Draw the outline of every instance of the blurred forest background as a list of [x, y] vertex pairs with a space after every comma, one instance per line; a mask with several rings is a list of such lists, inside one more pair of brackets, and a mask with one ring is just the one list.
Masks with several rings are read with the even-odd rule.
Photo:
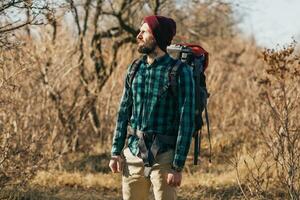
[[192, 146], [184, 172], [183, 183], [179, 190], [179, 199], [287, 199], [300, 200], [300, 69], [299, 51], [296, 47], [296, 41], [286, 46], [273, 49], [264, 49], [258, 46], [253, 38], [246, 38], [237, 27], [238, 21], [233, 15], [233, 5], [223, 0], [96, 0], [1, 0], [0, 5], [0, 199], [121, 199], [120, 175], [109, 173], [108, 164], [113, 133], [119, 101], [122, 91], [125, 71], [134, 58], [138, 57], [135, 38], [143, 17], [152, 14], [166, 15], [175, 19], [177, 23], [177, 34], [173, 42], [188, 42], [200, 44], [210, 53], [210, 63], [206, 72], [208, 89], [211, 95], [208, 103], [212, 131], [212, 164], [208, 162], [209, 148], [206, 130], [203, 130], [203, 143], [201, 151], [201, 163], [197, 167], [192, 164]]

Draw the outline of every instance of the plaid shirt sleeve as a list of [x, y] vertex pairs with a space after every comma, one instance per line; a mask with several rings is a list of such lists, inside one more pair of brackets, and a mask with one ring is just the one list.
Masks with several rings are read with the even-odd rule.
[[192, 72], [190, 67], [186, 66], [183, 66], [178, 78], [178, 95], [179, 117], [179, 125], [177, 141], [176, 145], [175, 154], [173, 162], [173, 167], [181, 170], [184, 166], [189, 149], [191, 143], [192, 135], [194, 131], [194, 114], [195, 110], [194, 91], [194, 82]]
[[116, 127], [114, 133], [114, 135], [112, 145], [111, 155], [120, 155], [122, 150], [123, 150], [125, 144], [127, 133], [127, 128], [129, 120], [130, 120], [132, 108], [132, 97], [130, 93], [131, 91], [130, 87], [128, 84], [128, 75], [129, 71], [128, 69], [125, 80], [125, 85], [121, 99], [117, 118]]

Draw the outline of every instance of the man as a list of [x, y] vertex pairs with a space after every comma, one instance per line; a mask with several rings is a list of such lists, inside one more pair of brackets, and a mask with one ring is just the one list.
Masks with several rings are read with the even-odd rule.
[[[176, 187], [180, 186], [182, 178], [182, 171], [190, 145], [194, 127], [194, 84], [190, 67], [182, 63], [177, 77], [178, 93], [175, 97], [170, 88], [169, 71], [176, 61], [167, 54], [166, 49], [171, 42], [176, 33], [176, 24], [173, 19], [161, 16], [149, 16], [144, 18], [143, 23], [137, 36], [138, 48], [139, 53], [144, 54], [143, 58], [138, 62], [138, 68], [131, 83], [130, 76], [132, 70], [130, 67], [127, 73], [124, 91], [121, 101], [112, 147], [112, 155], [109, 166], [114, 173], [123, 171], [122, 182], [123, 199], [128, 200], [146, 200], [152, 183], [155, 199], [158, 200], [172, 200], [176, 199]], [[128, 137], [128, 147], [123, 150], [125, 143], [126, 137]]]

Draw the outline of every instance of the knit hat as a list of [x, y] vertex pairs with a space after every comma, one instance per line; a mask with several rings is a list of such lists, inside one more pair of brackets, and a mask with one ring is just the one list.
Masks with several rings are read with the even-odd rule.
[[152, 15], [153, 16], [149, 16], [145, 17], [143, 21], [148, 24], [155, 39], [158, 45], [162, 50], [166, 52], [166, 49], [168, 45], [170, 45], [172, 40], [176, 33], [176, 23], [173, 19], [166, 17], [162, 16]]

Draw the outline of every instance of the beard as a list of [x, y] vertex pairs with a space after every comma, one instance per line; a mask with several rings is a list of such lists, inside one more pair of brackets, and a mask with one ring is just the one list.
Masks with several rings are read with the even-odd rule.
[[138, 52], [144, 54], [148, 54], [153, 53], [157, 45], [156, 41], [154, 40], [152, 40], [148, 42], [141, 45], [138, 45]]

